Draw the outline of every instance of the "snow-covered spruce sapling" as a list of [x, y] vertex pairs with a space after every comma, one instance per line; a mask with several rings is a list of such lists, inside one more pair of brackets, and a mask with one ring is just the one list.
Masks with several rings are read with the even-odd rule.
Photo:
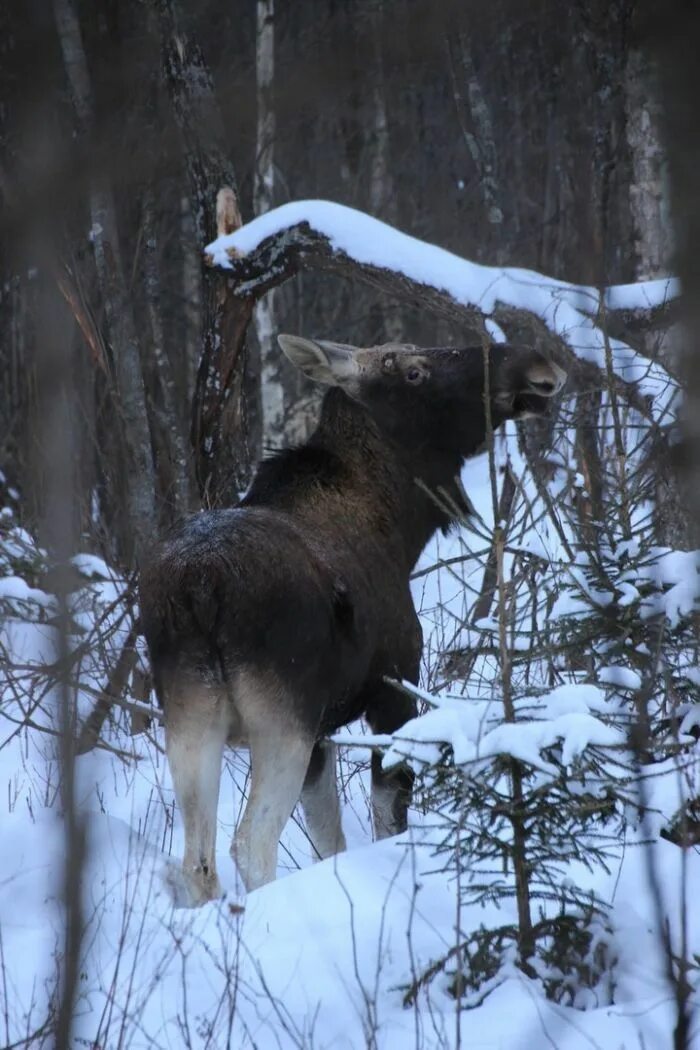
[[[571, 436], [565, 430], [560, 437], [561, 475], [571, 475], [570, 463], [577, 463], [575, 483], [559, 503], [561, 527], [574, 537], [583, 537], [570, 564], [560, 563], [555, 583], [558, 593], [549, 622], [552, 644], [563, 660], [586, 647], [587, 677], [608, 687], [608, 709], [627, 736], [631, 762], [635, 766], [634, 800], [644, 838], [665, 837], [685, 851], [700, 842], [699, 653], [698, 643], [699, 551], [678, 548], [692, 546], [693, 532], [680, 504], [675, 515], [663, 505], [662, 461], [659, 457], [659, 434], [640, 410], [620, 402], [612, 374], [613, 349], [607, 339], [608, 387], [601, 394], [585, 452], [579, 443], [561, 447]], [[670, 886], [658, 865], [656, 848], [645, 849], [647, 884], [652, 888], [659, 939], [676, 1005], [674, 1045], [686, 1047], [692, 987], [698, 978], [697, 960], [689, 958], [687, 935], [689, 916], [688, 888], [683, 877]], [[679, 916], [681, 934], [673, 934], [671, 915]]]
[[555, 596], [546, 627], [549, 644], [559, 670], [583, 669], [587, 680], [604, 685], [608, 691], [607, 712], [626, 733], [640, 775], [649, 776], [665, 761], [674, 758], [690, 778], [682, 813], [666, 812], [667, 826], [661, 833], [686, 844], [698, 837], [698, 801], [691, 784], [698, 777], [696, 739], [700, 725], [698, 619], [699, 552], [673, 549], [659, 541], [660, 513], [656, 501], [654, 446], [655, 432], [636, 411], [619, 403], [612, 382], [599, 398], [593, 434], [585, 450], [570, 429], [562, 429], [554, 455], [562, 485], [557, 505], [560, 528], [572, 539], [573, 557], [559, 560], [552, 566], [551, 591]]
[[[431, 970], [449, 974], [449, 989], [470, 1004], [480, 1000], [512, 963], [531, 978], [538, 978], [549, 997], [579, 1005], [608, 1000], [609, 988], [597, 986], [602, 979], [609, 980], [609, 954], [604, 903], [586, 888], [586, 880], [615, 853], [629, 775], [619, 781], [620, 793], [610, 783], [608, 765], [625, 746], [624, 734], [601, 721], [595, 710], [604, 704], [604, 694], [587, 686], [556, 689], [538, 696], [526, 694], [514, 701], [514, 720], [504, 719], [502, 699], [496, 694], [433, 697], [420, 693], [432, 708], [396, 735], [385, 762], [408, 760], [417, 774], [417, 798], [426, 810], [437, 864], [457, 881], [462, 919], [454, 947]], [[519, 771], [518, 796], [513, 792], [513, 767]], [[529, 910], [523, 917], [523, 897]]]
[[[593, 418], [577, 409], [560, 420], [547, 488], [520, 479], [519, 505], [504, 515], [502, 491], [486, 564], [497, 573], [498, 613], [492, 617], [487, 586], [479, 595], [481, 618], [463, 626], [461, 654], [453, 652], [443, 670], [469, 669], [469, 698], [427, 698], [436, 708], [420, 722], [404, 728], [407, 739], [395, 742], [394, 758], [405, 752], [420, 770], [419, 786], [435, 818], [436, 844], [446, 868], [455, 872], [466, 911], [453, 949], [423, 976], [453, 970], [452, 991], [481, 997], [497, 980], [505, 961], [513, 958], [521, 970], [541, 977], [547, 994], [585, 1004], [590, 997], [585, 991], [605, 971], [607, 950], [603, 906], [582, 891], [580, 873], [607, 863], [628, 820], [638, 822], [640, 809], [661, 808], [655, 819], [667, 836], [687, 846], [694, 838], [693, 784], [697, 783], [697, 749], [692, 738], [698, 727], [697, 556], [658, 545], [646, 445], [652, 438], [638, 415], [599, 391]], [[473, 904], [481, 905], [487, 917], [475, 931]], [[662, 786], [664, 770], [681, 789], [671, 793]], [[611, 993], [610, 985], [596, 989], [600, 999]], [[509, 922], [494, 922], [504, 911]]]
[[[478, 646], [465, 696], [421, 694], [432, 709], [397, 733], [384, 762], [409, 760], [418, 775], [418, 795], [430, 813], [437, 859], [456, 878], [462, 915], [453, 949], [426, 974], [450, 973], [449, 988], [467, 1004], [477, 1001], [514, 965], [540, 983], [549, 997], [582, 1005], [609, 998], [609, 954], [604, 905], [586, 887], [587, 874], [605, 863], [618, 841], [620, 821], [631, 796], [627, 789], [631, 775], [620, 753], [626, 748], [626, 734], [607, 719], [605, 690], [581, 683], [579, 674], [551, 674], [551, 654], [542, 645], [541, 630], [548, 610], [550, 569], [543, 557], [533, 557], [526, 540], [536, 512], [522, 484], [505, 464], [513, 493], [507, 518], [500, 515], [504, 502], [493, 493], [496, 524], [491, 534], [487, 569], [495, 566], [493, 594], [495, 613], [465, 627], [465, 636]], [[492, 451], [492, 477], [498, 476]], [[618, 775], [610, 777], [611, 762]]]

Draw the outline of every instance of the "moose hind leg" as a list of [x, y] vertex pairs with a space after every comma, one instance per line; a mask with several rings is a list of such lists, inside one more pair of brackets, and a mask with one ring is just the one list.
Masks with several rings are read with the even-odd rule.
[[227, 700], [201, 685], [179, 689], [175, 695], [166, 700], [166, 751], [176, 797], [183, 818], [185, 833], [183, 871], [190, 904], [199, 905], [222, 895], [217, 874], [215, 852], [217, 811], [223, 751], [228, 731]]
[[371, 757], [371, 793], [373, 820], [376, 839], [383, 839], [400, 833], [406, 830], [408, 809], [411, 798], [414, 776], [411, 770], [404, 766], [386, 771], [382, 768], [382, 754], [374, 750]]
[[274, 880], [276, 874], [278, 841], [300, 795], [314, 742], [314, 734], [305, 728], [295, 714], [293, 701], [272, 676], [246, 674], [240, 676], [236, 685], [236, 705], [241, 715], [250, 750], [251, 784], [245, 810], [232, 842], [231, 851], [246, 889], [253, 890]]
[[[373, 818], [376, 839], [382, 839], [406, 831], [408, 807], [411, 799], [414, 775], [405, 765], [387, 771], [382, 768], [382, 752], [373, 751], [371, 761], [372, 786], [371, 791]], [[374, 733], [390, 733], [399, 728], [416, 715], [415, 701], [405, 693], [383, 682], [374, 689], [366, 708], [366, 718]]]
[[301, 794], [301, 799], [309, 835], [319, 858], [324, 859], [345, 850], [346, 845], [342, 827], [336, 773], [336, 745], [330, 741], [319, 741], [314, 745]]

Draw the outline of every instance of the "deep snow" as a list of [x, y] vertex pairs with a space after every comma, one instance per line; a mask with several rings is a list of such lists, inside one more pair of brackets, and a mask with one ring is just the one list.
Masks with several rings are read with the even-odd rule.
[[[700, 856], [658, 839], [652, 852], [635, 843], [646, 829], [632, 830], [611, 856], [609, 873], [572, 866], [570, 876], [610, 903], [616, 955], [614, 1001], [577, 1010], [548, 1003], [537, 986], [512, 967], [482, 1005], [458, 1015], [441, 976], [421, 992], [414, 1006], [402, 1006], [405, 986], [455, 942], [457, 891], [453, 880], [437, 869], [429, 818], [414, 812], [410, 832], [398, 839], [371, 844], [366, 772], [360, 768], [361, 752], [352, 747], [342, 758], [344, 821], [349, 847], [345, 855], [313, 865], [301, 822], [291, 823], [283, 837], [278, 881], [242, 898], [227, 850], [245, 784], [246, 756], [228, 756], [219, 809], [218, 866], [227, 897], [196, 911], [174, 908], [171, 890], [182, 845], [180, 820], [172, 826], [173, 796], [159, 728], [152, 743], [146, 736], [129, 737], [122, 718], [109, 742], [135, 755], [132, 763], [101, 749], [79, 759], [81, 805], [89, 820], [90, 854], [83, 887], [88, 920], [74, 1045], [110, 1047], [284, 1047], [405, 1049], [461, 1046], [482, 1050], [632, 1048], [670, 1049], [674, 1005], [657, 934], [658, 918], [648, 884], [651, 860], [660, 872], [665, 914], [677, 937], [681, 880], [691, 887], [700, 881]], [[6, 985], [0, 984], [0, 1039], [12, 1043], [43, 1020], [61, 942], [62, 831], [52, 739], [34, 730], [21, 730], [1, 718], [0, 779], [3, 789], [0, 914]], [[565, 727], [573, 751], [590, 730], [605, 702], [597, 685], [553, 689], [546, 700], [550, 726]], [[10, 606], [1, 639], [25, 660], [51, 658], [51, 627]], [[459, 728], [464, 749], [489, 742], [476, 731], [489, 698], [444, 696], [423, 722], [428, 739], [430, 718], [448, 718]], [[449, 589], [452, 602], [464, 600], [445, 571], [419, 576], [414, 585], [428, 632], [435, 630], [435, 611]], [[653, 781], [659, 825], [678, 808], [680, 777], [671, 759], [665, 775]], [[485, 519], [490, 520], [486, 458], [469, 463], [463, 480]], [[510, 906], [464, 909], [459, 920], [461, 931], [508, 918]], [[463, 549], [464, 538], [456, 535], [432, 544], [421, 561], [423, 567]], [[120, 586], [100, 564], [87, 592], [108, 603]], [[700, 951], [700, 898], [688, 892], [690, 949]], [[541, 727], [524, 734], [514, 749], [536, 753]], [[17, 698], [5, 688], [2, 711], [7, 716], [17, 715]], [[4, 588], [12, 603], [29, 592], [12, 582]], [[677, 580], [679, 562], [669, 565], [669, 583]], [[89, 624], [92, 604], [84, 600], [82, 617]], [[92, 700], [85, 694], [79, 704], [87, 711]], [[518, 457], [511, 433], [510, 455]]]

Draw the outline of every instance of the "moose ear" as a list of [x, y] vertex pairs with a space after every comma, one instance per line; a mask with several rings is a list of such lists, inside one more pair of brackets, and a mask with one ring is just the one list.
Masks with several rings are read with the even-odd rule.
[[358, 377], [360, 371], [355, 356], [355, 348], [346, 345], [325, 341], [315, 341], [292, 335], [282, 334], [277, 336], [280, 347], [291, 362], [312, 380], [329, 385], [342, 385], [350, 380]]

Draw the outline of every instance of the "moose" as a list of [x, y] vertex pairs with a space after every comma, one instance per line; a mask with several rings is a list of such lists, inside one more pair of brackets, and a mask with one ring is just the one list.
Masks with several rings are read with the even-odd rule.
[[[245, 810], [230, 849], [248, 891], [275, 879], [279, 837], [300, 796], [315, 852], [323, 859], [345, 848], [335, 776], [335, 749], [327, 736], [363, 715], [374, 733], [392, 733], [416, 714], [413, 700], [390, 680], [418, 681], [423, 636], [410, 591], [410, 574], [424, 546], [437, 529], [447, 530], [470, 506], [458, 479], [462, 463], [482, 448], [490, 425], [542, 414], [567, 377], [562, 369], [539, 353], [503, 344], [461, 348], [429, 348], [392, 344], [364, 348], [282, 334], [277, 338], [286, 357], [312, 380], [327, 386], [316, 430], [303, 446], [283, 450], [263, 461], [247, 494], [236, 508], [205, 510], [182, 521], [158, 546], [140, 578], [141, 618], [151, 657], [157, 696], [164, 709], [167, 757], [185, 829], [184, 880], [193, 906], [221, 895], [214, 850], [222, 757], [226, 745], [250, 748], [251, 785]], [[405, 830], [413, 776], [405, 767], [384, 771], [380, 753], [373, 753], [371, 766], [373, 822], [379, 839]]]

